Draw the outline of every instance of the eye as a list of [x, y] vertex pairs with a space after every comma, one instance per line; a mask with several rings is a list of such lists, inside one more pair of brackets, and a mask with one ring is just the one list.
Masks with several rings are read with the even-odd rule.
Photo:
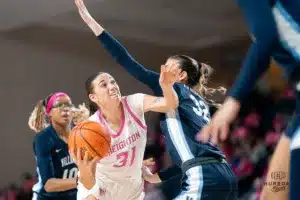
[[111, 84], [116, 84], [116, 81], [115, 80], [111, 80]]
[[101, 85], [100, 83], [100, 87], [104, 88], [108, 85], [106, 83], [102, 83]]

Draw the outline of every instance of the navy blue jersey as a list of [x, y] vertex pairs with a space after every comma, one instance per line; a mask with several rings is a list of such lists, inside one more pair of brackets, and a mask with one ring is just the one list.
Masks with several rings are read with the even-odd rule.
[[44, 186], [48, 179], [54, 178], [63, 179], [72, 178], [76, 178], [78, 170], [75, 164], [71, 158], [68, 151], [68, 146], [63, 140], [59, 138], [54, 128], [51, 125], [36, 135], [34, 141], [33, 147], [36, 161], [37, 169], [37, 180], [38, 182], [34, 185], [33, 190], [38, 199], [68, 199], [66, 200], [76, 199], [76, 194], [77, 190], [73, 189], [68, 191], [60, 192], [53, 192], [49, 193], [45, 191]]
[[244, 15], [248, 25], [249, 31], [253, 38], [253, 42], [248, 51], [247, 57], [245, 59], [240, 73], [230, 93], [231, 96], [239, 100], [244, 100], [249, 94], [257, 79], [268, 69], [271, 58], [278, 62], [285, 71], [288, 78], [293, 74], [296, 69], [300, 67], [300, 0], [236, 0]]
[[[170, 153], [173, 163], [180, 167], [183, 161], [199, 156], [209, 156], [224, 157], [223, 153], [217, 148], [210, 144], [201, 144], [195, 140], [195, 136], [210, 119], [209, 109], [203, 98], [191, 89], [182, 84], [177, 83], [174, 87], [179, 97], [179, 106], [174, 113], [171, 112], [166, 115], [162, 113], [160, 122], [162, 130], [166, 137], [166, 145], [169, 153]], [[155, 72], [146, 69], [132, 58], [121, 44], [108, 33], [105, 30], [98, 38], [116, 61], [138, 80], [151, 88], [154, 92], [156, 96], [162, 96], [162, 91], [159, 84], [159, 74]]]
[[[231, 91], [231, 96], [240, 101], [246, 98], [259, 76], [268, 69], [270, 60], [272, 58], [284, 69], [286, 76], [294, 87], [300, 80], [300, 13], [300, 0], [236, 0], [246, 18], [247, 23], [249, 27], [249, 31], [252, 35], [253, 41], [240, 73]], [[299, 140], [300, 130], [299, 132], [300, 122], [299, 118], [300, 112], [300, 106], [299, 89], [297, 93], [296, 111], [294, 117], [286, 132], [287, 136], [291, 138], [291, 151], [290, 176], [290, 184], [289, 199], [294, 200], [299, 199], [300, 193], [298, 188], [300, 175], [299, 166], [300, 161]]]
[[216, 147], [209, 143], [205, 144], [199, 142], [195, 140], [195, 136], [200, 131], [202, 127], [206, 125], [210, 120], [209, 106], [206, 104], [204, 99], [196, 92], [190, 88], [186, 85], [181, 83], [177, 83], [174, 87], [179, 99], [179, 106], [174, 112], [170, 112], [163, 116], [167, 117], [162, 117], [161, 126], [162, 131], [166, 137], [167, 151], [170, 153], [173, 163], [179, 166], [185, 161], [192, 159], [196, 157], [225, 157], [223, 153]]

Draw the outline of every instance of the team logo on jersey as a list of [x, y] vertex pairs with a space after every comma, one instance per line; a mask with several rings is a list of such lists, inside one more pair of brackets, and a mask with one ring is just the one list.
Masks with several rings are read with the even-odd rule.
[[58, 153], [62, 150], [60, 149], [56, 149], [55, 152]]

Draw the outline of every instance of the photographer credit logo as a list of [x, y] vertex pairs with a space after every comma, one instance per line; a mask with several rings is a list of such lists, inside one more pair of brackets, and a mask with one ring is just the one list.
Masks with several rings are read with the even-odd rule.
[[267, 186], [271, 187], [271, 191], [273, 192], [277, 192], [286, 190], [288, 185], [287, 177], [287, 173], [283, 171], [275, 171], [277, 172], [272, 172], [270, 176], [270, 181], [264, 183], [265, 186]]

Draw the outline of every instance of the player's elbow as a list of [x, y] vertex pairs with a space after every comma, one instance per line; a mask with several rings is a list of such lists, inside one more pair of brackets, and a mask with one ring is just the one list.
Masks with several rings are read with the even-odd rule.
[[165, 112], [169, 112], [169, 111], [177, 109], [179, 105], [179, 101], [177, 96], [174, 98], [171, 99], [173, 100], [165, 101]]
[[179, 104], [178, 98], [175, 99], [177, 100], [174, 100], [171, 104], [170, 102], [169, 110], [173, 110], [178, 108]]
[[44, 190], [47, 192], [55, 192], [56, 190], [55, 189], [55, 185], [51, 179], [48, 179], [45, 184], [44, 186]]

